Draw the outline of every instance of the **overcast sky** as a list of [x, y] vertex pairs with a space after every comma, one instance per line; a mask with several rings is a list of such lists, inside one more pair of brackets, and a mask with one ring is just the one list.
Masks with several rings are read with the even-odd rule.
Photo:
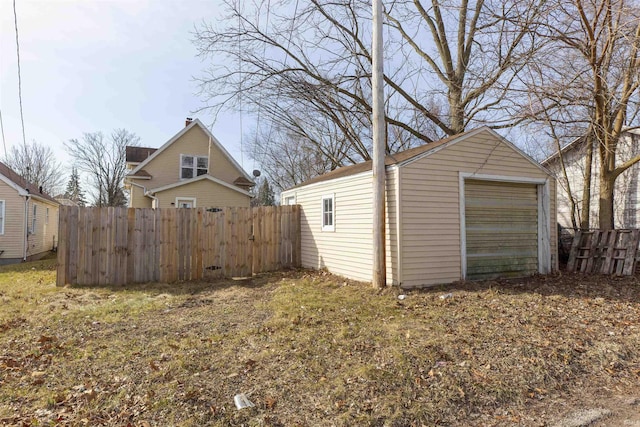
[[[52, 147], [59, 161], [69, 166], [71, 160], [64, 151], [63, 142], [73, 138], [81, 138], [83, 133], [99, 131], [107, 133], [116, 128], [124, 128], [139, 135], [142, 146], [159, 147], [181, 129], [187, 116], [199, 117], [207, 126], [214, 120], [211, 116], [190, 113], [204, 105], [197, 93], [197, 85], [193, 78], [202, 74], [207, 64], [197, 57], [192, 41], [194, 27], [204, 20], [213, 21], [222, 16], [218, 0], [16, 0], [22, 83], [22, 95], [25, 129], [27, 143], [34, 140]], [[16, 45], [12, 0], [0, 0], [0, 106], [7, 148], [22, 143], [19, 103]], [[240, 153], [240, 115], [228, 115], [218, 118], [212, 129], [217, 138], [248, 171], [253, 169], [254, 163]], [[0, 147], [0, 157], [4, 158], [4, 147]]]

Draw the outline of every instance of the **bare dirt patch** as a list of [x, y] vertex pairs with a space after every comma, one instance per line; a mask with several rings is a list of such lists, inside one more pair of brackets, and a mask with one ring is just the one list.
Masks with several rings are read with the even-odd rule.
[[[386, 290], [377, 293], [368, 286], [319, 272], [297, 271], [262, 275], [249, 280], [208, 283], [160, 284], [105, 288], [55, 288], [51, 264], [40, 263], [35, 270], [0, 270], [0, 348], [0, 425], [200, 426], [204, 425], [337, 426], [365, 425], [378, 426], [448, 425], [455, 426], [533, 426], [558, 425], [577, 411], [604, 408], [612, 413], [596, 422], [629, 422], [638, 406], [630, 400], [637, 397], [640, 374], [640, 285], [637, 279], [562, 275], [517, 280], [468, 283], [421, 291]], [[233, 398], [243, 392], [256, 407], [237, 410]]]

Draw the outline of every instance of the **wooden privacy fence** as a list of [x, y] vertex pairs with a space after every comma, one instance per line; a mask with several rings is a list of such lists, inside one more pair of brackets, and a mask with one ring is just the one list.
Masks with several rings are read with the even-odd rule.
[[567, 266], [568, 270], [574, 272], [625, 275], [633, 275], [639, 260], [640, 230], [611, 230], [607, 231], [593, 230], [585, 231], [577, 230], [572, 245]]
[[73, 284], [86, 285], [119, 285], [138, 282], [171, 282], [206, 278], [246, 276], [257, 273], [300, 266], [300, 208], [294, 205], [253, 208], [224, 208], [216, 212], [207, 211], [203, 208], [183, 209], [170, 208], [160, 209], [97, 208], [60, 207], [57, 285]]

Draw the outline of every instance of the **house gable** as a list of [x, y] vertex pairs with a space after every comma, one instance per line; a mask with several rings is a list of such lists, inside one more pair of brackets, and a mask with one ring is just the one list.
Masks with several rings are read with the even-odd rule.
[[[232, 184], [241, 177], [252, 183], [250, 177], [219, 142], [197, 118], [190, 123], [162, 146], [142, 161], [130, 172], [128, 179], [135, 179], [143, 177], [152, 181], [144, 185], [148, 188], [160, 187], [180, 181], [181, 156], [194, 156], [209, 157], [209, 148], [212, 154], [209, 160], [209, 174], [223, 181]], [[211, 140], [211, 150], [208, 144]]]

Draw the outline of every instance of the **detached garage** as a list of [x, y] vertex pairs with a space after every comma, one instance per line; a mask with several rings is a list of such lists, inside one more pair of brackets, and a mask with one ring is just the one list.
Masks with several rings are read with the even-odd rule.
[[[436, 285], [464, 279], [474, 280], [501, 277], [520, 277], [538, 273], [547, 273], [557, 268], [556, 221], [555, 199], [556, 187], [554, 178], [538, 163], [491, 129], [485, 127], [388, 156], [386, 160], [386, 217], [387, 283], [407, 288]], [[372, 281], [372, 182], [371, 161], [359, 164], [338, 169], [283, 192], [281, 202], [299, 204], [302, 209], [302, 262], [304, 267], [325, 268], [334, 273], [358, 280]]]

